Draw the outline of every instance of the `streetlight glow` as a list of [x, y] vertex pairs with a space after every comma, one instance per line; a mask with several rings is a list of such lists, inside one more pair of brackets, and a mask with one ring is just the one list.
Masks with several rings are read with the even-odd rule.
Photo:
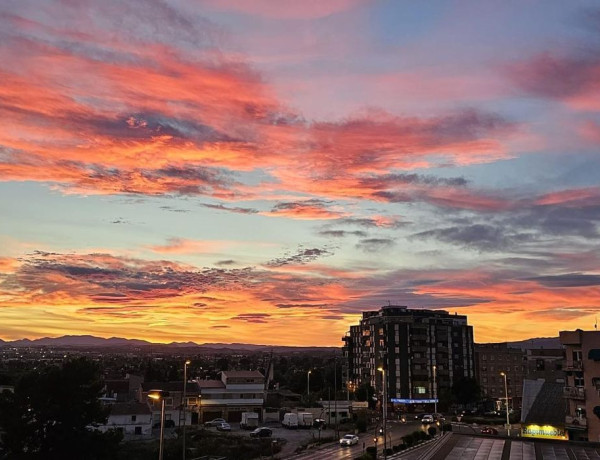
[[505, 394], [506, 414], [506, 419], [507, 435], [510, 436], [510, 429], [509, 412], [508, 395], [507, 380], [507, 376], [505, 372], [501, 372], [500, 375], [503, 376], [504, 380]]
[[170, 392], [158, 389], [154, 390], [149, 390], [148, 397], [154, 400], [162, 402], [161, 403], [160, 431], [159, 452], [159, 460], [163, 460], [164, 440], [164, 429], [165, 407], [165, 398], [170, 396]]

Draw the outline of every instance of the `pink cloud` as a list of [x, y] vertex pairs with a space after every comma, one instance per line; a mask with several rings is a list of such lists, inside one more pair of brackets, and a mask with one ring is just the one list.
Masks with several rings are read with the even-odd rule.
[[213, 253], [222, 249], [232, 243], [227, 242], [217, 241], [199, 241], [180, 238], [170, 238], [167, 244], [163, 245], [148, 246], [148, 248], [157, 253], [172, 254], [184, 254], [207, 253]]
[[300, 2], [293, 0], [279, 0], [275, 2], [268, 0], [254, 0], [250, 2], [243, 0], [201, 0], [202, 5], [217, 10], [235, 12], [266, 17], [276, 19], [316, 19], [345, 11], [371, 2], [371, 0], [330, 0], [326, 1], [318, 0], [304, 0]]

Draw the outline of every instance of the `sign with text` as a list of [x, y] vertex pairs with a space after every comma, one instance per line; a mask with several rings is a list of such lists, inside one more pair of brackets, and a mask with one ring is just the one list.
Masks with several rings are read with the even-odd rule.
[[549, 425], [542, 425], [531, 424], [527, 425], [523, 425], [521, 429], [521, 436], [523, 437], [538, 438], [547, 439], [564, 440], [568, 440], [568, 437], [563, 427], [557, 427]]
[[439, 402], [438, 401], [438, 399], [405, 399], [391, 398], [391, 402], [393, 403], [406, 404], [426, 404], [431, 403], [431, 404]]

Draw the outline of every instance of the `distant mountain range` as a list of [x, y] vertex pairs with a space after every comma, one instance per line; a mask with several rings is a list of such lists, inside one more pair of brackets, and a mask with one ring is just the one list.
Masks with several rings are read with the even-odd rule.
[[561, 345], [559, 337], [548, 337], [544, 338], [534, 338], [522, 340], [523, 341], [508, 342], [508, 346], [511, 348], [519, 348], [523, 350], [532, 349], [559, 349], [563, 348], [562, 343]]
[[259, 351], [264, 350], [285, 351], [318, 350], [331, 351], [340, 347], [308, 347], [262, 345], [238, 343], [206, 343], [200, 344], [190, 341], [186, 342], [154, 343], [144, 340], [120, 338], [116, 337], [106, 338], [97, 337], [89, 335], [67, 335], [55, 338], [47, 337], [33, 340], [27, 339], [23, 339], [12, 341], [5, 341], [0, 338], [0, 346], [21, 347], [73, 347], [71, 348], [84, 347], [94, 348], [101, 347], [110, 347], [114, 348], [123, 347], [157, 347], [180, 348], [222, 349], [248, 351]]
[[[109, 338], [104, 338], [87, 335], [68, 335], [60, 337], [52, 338], [48, 337], [33, 340], [23, 339], [12, 341], [5, 341], [0, 338], [0, 346], [23, 347], [109, 347], [117, 348], [122, 347], [152, 347], [185, 348], [220, 349], [247, 351], [259, 351], [263, 350], [286, 351], [318, 350], [331, 351], [340, 347], [307, 347], [262, 345], [238, 343], [206, 343], [200, 344], [190, 341], [186, 342], [154, 343], [144, 340], [113, 337]], [[563, 348], [558, 337], [534, 338], [507, 343], [510, 348], [532, 349], [554, 349]]]

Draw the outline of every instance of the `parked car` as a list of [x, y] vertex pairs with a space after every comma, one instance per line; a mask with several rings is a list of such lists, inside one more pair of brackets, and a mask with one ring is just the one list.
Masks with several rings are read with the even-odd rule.
[[223, 422], [215, 427], [219, 431], [231, 431], [231, 427], [228, 423], [224, 422]]
[[340, 447], [341, 446], [350, 446], [358, 443], [359, 439], [357, 435], [347, 434], [339, 440]]
[[481, 429], [481, 434], [493, 435], [497, 435], [498, 434], [498, 430], [492, 427], [486, 426]]
[[434, 417], [430, 414], [426, 414], [422, 416], [421, 421], [422, 424], [433, 424], [434, 422]]
[[[175, 426], [175, 421], [171, 419], [167, 419], [166, 421], [165, 419], [165, 428], [174, 428]], [[160, 421], [159, 422], [155, 422], [153, 425], [153, 429], [159, 429], [161, 424]]]
[[208, 427], [215, 427], [223, 423], [227, 423], [225, 419], [221, 418], [216, 418], [212, 420], [205, 423], [205, 426]]
[[272, 430], [266, 427], [260, 427], [258, 428], [257, 428], [251, 432], [250, 433], [250, 437], [271, 437], [272, 435]]
[[439, 413], [434, 413], [433, 416], [434, 420], [442, 422], [446, 421], [445, 420], [445, 418], [443, 414]]
[[313, 427], [319, 429], [326, 429], [327, 425], [326, 420], [317, 418], [313, 422]]

